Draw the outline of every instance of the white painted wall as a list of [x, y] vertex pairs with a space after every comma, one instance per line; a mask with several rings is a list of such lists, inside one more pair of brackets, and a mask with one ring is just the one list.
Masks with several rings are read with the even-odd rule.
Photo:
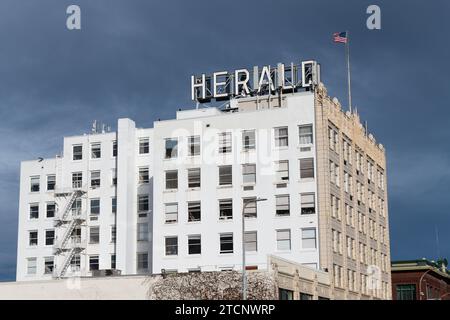
[[[298, 125], [314, 124], [314, 98], [312, 93], [299, 93], [286, 98], [286, 107], [281, 108], [221, 114], [214, 112], [205, 113], [202, 109], [198, 110], [199, 117], [195, 118], [191, 109], [187, 117], [182, 112], [178, 113], [178, 120], [155, 122], [154, 129], [154, 155], [153, 159], [154, 171], [154, 254], [153, 271], [158, 273], [163, 269], [182, 272], [198, 268], [205, 271], [215, 270], [225, 267], [242, 268], [241, 225], [242, 198], [254, 196], [269, 199], [258, 204], [258, 217], [254, 219], [246, 219], [246, 231], [258, 231], [258, 252], [247, 252], [247, 265], [257, 265], [261, 269], [267, 268], [266, 256], [271, 253], [298, 263], [319, 263], [318, 249], [301, 249], [301, 228], [317, 228], [317, 215], [300, 216], [300, 192], [316, 192], [316, 180], [300, 181], [299, 166], [299, 158], [315, 157], [315, 148], [307, 152], [301, 152], [299, 148]], [[278, 160], [289, 160], [290, 180], [287, 188], [277, 189], [271, 165]], [[243, 191], [242, 180], [242, 167], [243, 163], [256, 163], [257, 171], [256, 184], [253, 191]], [[233, 130], [232, 154], [224, 156], [218, 153], [217, 133]], [[233, 186], [229, 188], [218, 187], [218, 165], [233, 164]], [[290, 217], [275, 217], [275, 198], [277, 194], [290, 194]], [[291, 251], [279, 252], [276, 247], [276, 229], [291, 229]], [[273, 127], [289, 126], [289, 147], [278, 149], [274, 146]], [[256, 152], [242, 152], [242, 143], [241, 132], [248, 129], [256, 129]], [[164, 159], [164, 138], [178, 137], [179, 158], [170, 160]], [[201, 188], [197, 190], [189, 190], [187, 186], [187, 168], [201, 167]], [[233, 220], [219, 220], [219, 208], [218, 199], [233, 198]], [[201, 156], [195, 157], [187, 156], [187, 137], [193, 135], [202, 135]], [[230, 254], [220, 254], [219, 233], [232, 232], [234, 239], [234, 252]], [[201, 200], [201, 222], [187, 222], [187, 201]], [[164, 203], [178, 202], [178, 224], [166, 224], [164, 218]], [[202, 251], [201, 255], [188, 255], [188, 235], [201, 234]], [[164, 171], [178, 169], [178, 190], [166, 192]], [[178, 236], [178, 256], [165, 256], [164, 238], [168, 236]]]

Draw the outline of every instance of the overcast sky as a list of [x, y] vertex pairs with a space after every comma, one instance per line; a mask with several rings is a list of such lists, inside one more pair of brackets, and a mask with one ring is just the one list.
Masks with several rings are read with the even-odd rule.
[[[20, 161], [53, 156], [61, 151], [63, 136], [87, 133], [94, 118], [116, 127], [118, 117], [133, 118], [139, 127], [151, 127], [154, 120], [174, 117], [176, 109], [194, 107], [190, 100], [190, 75], [253, 66], [314, 59], [322, 63], [322, 78], [331, 96], [336, 96], [346, 106], [346, 82], [344, 46], [332, 42], [332, 32], [350, 30], [353, 91], [353, 103], [377, 140], [385, 145], [387, 152], [391, 250], [393, 259], [437, 258], [438, 252], [450, 259], [450, 215], [450, 156], [449, 23], [450, 2], [446, 0], [413, 1], [315, 0], [259, 0], [255, 1], [171, 0], [85, 0], [0, 0], [0, 280], [11, 280], [15, 278]], [[66, 30], [66, 8], [71, 4], [78, 4], [82, 11], [82, 31]], [[366, 29], [366, 9], [371, 3], [381, 6], [382, 29], [373, 31]], [[436, 227], [439, 235], [439, 248], [436, 239]]]

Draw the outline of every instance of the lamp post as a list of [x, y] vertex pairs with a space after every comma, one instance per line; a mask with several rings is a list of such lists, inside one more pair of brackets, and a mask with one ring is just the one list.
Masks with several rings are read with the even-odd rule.
[[[423, 300], [422, 297], [422, 296], [426, 295], [422, 292], [422, 282], [423, 280], [425, 275], [431, 271], [433, 270], [431, 269], [430, 269], [425, 272], [424, 272], [420, 278], [419, 283], [419, 293], [420, 299], [418, 300]], [[428, 298], [428, 296], [427, 296], [425, 300], [429, 299]]]
[[[242, 298], [243, 300], [247, 300], [247, 287], [246, 268], [246, 261], [245, 240], [245, 210], [247, 206], [250, 202], [248, 202], [243, 204], [242, 213]], [[261, 201], [265, 201], [268, 199], [264, 198], [258, 198], [254, 201], [256, 205], [256, 203]]]

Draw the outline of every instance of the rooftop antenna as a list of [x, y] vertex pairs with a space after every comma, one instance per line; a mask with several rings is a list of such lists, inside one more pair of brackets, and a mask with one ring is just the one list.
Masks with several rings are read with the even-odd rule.
[[367, 137], [368, 135], [368, 123], [369, 122], [365, 121], [365, 133]]
[[435, 225], [435, 235], [436, 239], [437, 253], [437, 258], [439, 259], [441, 258], [440, 253], [440, 247], [439, 242], [438, 229], [436, 223]]
[[92, 133], [96, 133], [97, 131], [97, 120], [94, 120], [92, 126], [91, 131]]

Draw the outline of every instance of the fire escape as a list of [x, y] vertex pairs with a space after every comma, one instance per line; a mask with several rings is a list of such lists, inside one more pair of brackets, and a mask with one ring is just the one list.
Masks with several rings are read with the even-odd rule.
[[77, 232], [86, 219], [85, 215], [79, 206], [74, 206], [77, 200], [81, 198], [86, 192], [80, 189], [74, 189], [64, 192], [65, 191], [55, 192], [55, 198], [63, 198], [68, 200], [61, 215], [59, 212], [55, 220], [55, 228], [63, 228], [62, 236], [55, 239], [54, 248], [54, 254], [63, 257], [63, 263], [57, 268], [55, 268], [54, 275], [55, 278], [61, 278], [64, 276], [71, 265], [73, 258], [84, 250], [86, 246], [81, 240], [81, 233]]

